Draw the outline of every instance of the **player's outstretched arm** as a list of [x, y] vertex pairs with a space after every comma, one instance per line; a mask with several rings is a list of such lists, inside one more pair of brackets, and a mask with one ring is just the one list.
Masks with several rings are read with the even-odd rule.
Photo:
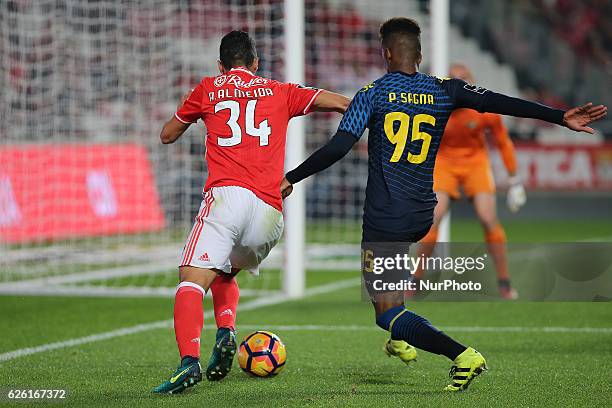
[[563, 126], [575, 131], [593, 133], [593, 129], [588, 125], [607, 116], [607, 107], [603, 105], [595, 106], [591, 103], [565, 111], [553, 108], [537, 103], [505, 95], [472, 85], [457, 79], [451, 79], [441, 82], [454, 101], [456, 108], [468, 108], [475, 109], [481, 112], [488, 112], [519, 117], [538, 119]]
[[174, 116], [165, 123], [160, 133], [160, 139], [163, 144], [169, 144], [173, 143], [180, 138], [190, 125], [191, 124], [181, 122]]
[[313, 103], [312, 110], [320, 112], [336, 112], [344, 114], [347, 109], [351, 101], [349, 98], [343, 95], [325, 90], [322, 90], [317, 96]]

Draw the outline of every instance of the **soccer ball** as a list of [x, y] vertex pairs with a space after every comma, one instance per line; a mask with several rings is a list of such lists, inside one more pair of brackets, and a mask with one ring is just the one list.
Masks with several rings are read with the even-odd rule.
[[241, 368], [249, 374], [260, 377], [269, 377], [277, 375], [284, 367], [286, 359], [286, 348], [278, 336], [273, 333], [266, 331], [257, 331], [247, 336], [240, 345], [238, 353], [238, 361]]

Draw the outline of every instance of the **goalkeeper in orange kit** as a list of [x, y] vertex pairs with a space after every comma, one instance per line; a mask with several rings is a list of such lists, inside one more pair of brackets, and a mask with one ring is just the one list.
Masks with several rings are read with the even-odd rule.
[[[448, 121], [437, 156], [434, 171], [434, 189], [438, 202], [434, 211], [433, 225], [426, 236], [420, 242], [418, 252], [430, 257], [437, 240], [439, 223], [449, 209], [451, 199], [455, 200], [461, 198], [460, 187], [473, 204], [477, 216], [484, 230], [484, 237], [496, 268], [499, 288], [501, 296], [506, 299], [513, 299], [517, 297], [516, 291], [511, 287], [507, 264], [505, 243], [506, 239], [505, 233], [497, 217], [496, 208], [495, 186], [491, 171], [485, 140], [488, 133], [492, 137], [499, 150], [505, 166], [509, 174], [510, 187], [507, 194], [507, 203], [510, 210], [515, 213], [526, 201], [525, 191], [516, 173], [516, 159], [513, 145], [499, 114], [482, 113], [469, 109], [458, 109], [453, 112]], [[474, 84], [473, 78], [467, 67], [461, 64], [453, 64], [450, 70], [450, 76]], [[413, 275], [414, 280], [422, 279], [424, 271], [418, 268]]]

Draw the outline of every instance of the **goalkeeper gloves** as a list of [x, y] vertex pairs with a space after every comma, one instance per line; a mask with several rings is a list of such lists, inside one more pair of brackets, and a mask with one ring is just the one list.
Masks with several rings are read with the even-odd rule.
[[509, 182], [510, 186], [507, 192], [507, 206], [511, 212], [516, 213], [526, 202], [526, 192], [518, 176], [513, 176], [509, 178]]

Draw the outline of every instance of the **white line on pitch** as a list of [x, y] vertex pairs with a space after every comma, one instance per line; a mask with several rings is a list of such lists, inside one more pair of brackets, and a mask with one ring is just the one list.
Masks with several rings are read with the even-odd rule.
[[[141, 324], [134, 326], [89, 336], [22, 349], [0, 354], [0, 361], [6, 361], [33, 354], [96, 342], [132, 334], [159, 329], [164, 329], [172, 327], [172, 319], [145, 324]], [[498, 327], [486, 326], [458, 326], [454, 327], [443, 327], [444, 330], [452, 332], [515, 332], [523, 333], [527, 332], [548, 333], [583, 333], [612, 334], [612, 328], [576, 327], [524, 327], [502, 326]], [[373, 324], [371, 325], [264, 325], [241, 325], [240, 330], [258, 330], [262, 329], [284, 331], [382, 331]], [[246, 302], [241, 310], [251, 310], [276, 303], [270, 301], [258, 302]]]
[[[148, 323], [133, 326], [83, 337], [45, 344], [39, 346], [24, 348], [0, 354], [0, 362], [12, 360], [17, 358], [39, 353], [101, 341], [133, 334], [159, 329], [172, 328], [172, 319]], [[612, 328], [574, 327], [517, 327], [509, 326], [505, 327], [477, 326], [457, 327], [443, 327], [444, 330], [455, 332], [527, 332], [550, 333], [591, 333], [612, 334]], [[240, 325], [241, 330], [256, 330], [264, 328], [269, 330], [290, 331], [376, 331], [381, 330], [373, 325], [268, 325], [264, 327], [251, 325]], [[307, 289], [304, 297], [310, 297], [360, 285], [360, 278], [355, 278], [336, 282]], [[286, 302], [292, 300], [284, 295], [278, 295], [246, 302], [238, 308], [241, 312]]]
[[[96, 342], [133, 334], [159, 329], [172, 327], [172, 319], [142, 324], [83, 337], [50, 343], [44, 344], [39, 346], [23, 348], [0, 354], [0, 362], [12, 360], [17, 358], [39, 353]], [[306, 289], [305, 293], [305, 297], [310, 297], [360, 285], [360, 278], [352, 278]], [[275, 295], [246, 302], [239, 306], [239, 311], [246, 311], [290, 301], [291, 299], [283, 295]]]
[[[502, 326], [497, 327], [489, 326], [449, 326], [440, 328], [450, 332], [527, 332], [550, 333], [589, 333], [612, 334], [612, 328], [574, 327], [524, 327]], [[382, 330], [373, 324], [371, 325], [266, 325], [265, 330], [294, 331], [378, 331]], [[261, 325], [240, 325], [239, 329], [246, 330], [257, 330], [262, 329]]]

